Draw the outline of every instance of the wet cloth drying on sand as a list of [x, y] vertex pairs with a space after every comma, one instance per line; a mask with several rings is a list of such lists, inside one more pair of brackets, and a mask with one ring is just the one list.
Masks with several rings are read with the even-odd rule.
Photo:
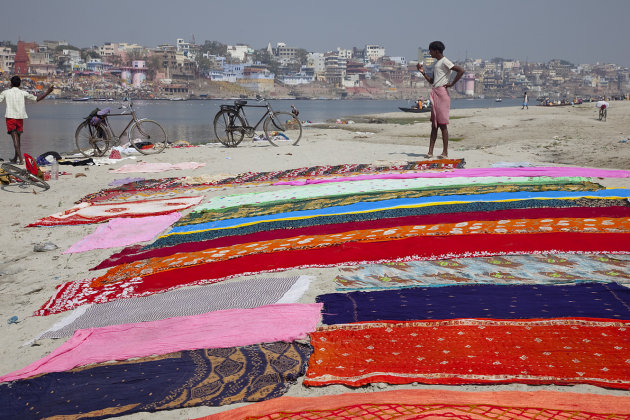
[[240, 347], [194, 350], [149, 357], [131, 361], [95, 365], [64, 372], [53, 373], [0, 385], [0, 404], [7, 419], [40, 419], [58, 416], [68, 419], [82, 418], [101, 419], [138, 412], [149, 412], [199, 406], [218, 406], [241, 402], [263, 401], [281, 396], [287, 391], [288, 386], [304, 374], [311, 349], [309, 344], [277, 342]]
[[311, 341], [314, 351], [310, 359], [304, 386], [320, 386], [330, 384], [343, 384], [355, 387], [378, 382], [394, 384], [422, 383], [431, 384], [488, 384], [515, 383], [567, 385], [580, 383], [622, 389], [630, 389], [630, 360], [627, 353], [630, 345], [629, 321], [619, 321], [567, 319], [521, 320], [460, 319], [455, 320], [359, 323], [330, 326], [311, 334]]
[[145, 296], [185, 286], [213, 283], [230, 277], [298, 268], [363, 264], [375, 262], [474, 257], [495, 255], [545, 253], [630, 253], [630, 234], [620, 233], [591, 233], [557, 232], [531, 235], [512, 234], [492, 235], [484, 234], [440, 236], [419, 236], [384, 242], [352, 242], [330, 247], [286, 251], [268, 254], [255, 254], [218, 262], [195, 265], [104, 285], [100, 287], [92, 287], [93, 279], [65, 283], [58, 286], [53, 295], [34, 315], [47, 315], [64, 311], [89, 303], [102, 303], [118, 299]]
[[196, 205], [200, 203], [203, 197], [198, 196], [196, 197], [180, 197], [164, 199], [133, 201], [122, 203], [101, 204], [81, 203], [66, 211], [48, 216], [28, 225], [28, 227], [41, 226], [72, 225], [96, 223], [103, 222], [114, 218], [133, 217], [142, 217], [160, 215], [181, 211]]
[[264, 241], [253, 242], [217, 248], [212, 248], [202, 251], [176, 254], [165, 257], [153, 258], [113, 267], [93, 282], [92, 286], [98, 287], [110, 283], [193, 265], [206, 264], [254, 254], [283, 252], [298, 249], [308, 249], [337, 246], [349, 242], [363, 242], [392, 241], [417, 236], [469, 235], [484, 234], [531, 234], [557, 232], [573, 232], [604, 233], [609, 232], [630, 233], [630, 217], [625, 218], [592, 218], [528, 219], [485, 221], [474, 221], [426, 225], [395, 226], [384, 229], [355, 230], [336, 234], [308, 235]]
[[[248, 197], [244, 200], [245, 204], [234, 204], [238, 201], [232, 201], [227, 208], [208, 208], [205, 204], [200, 206], [180, 221], [178, 225], [196, 224], [241, 217], [251, 217], [295, 211], [312, 210], [335, 206], [342, 206], [364, 202], [373, 202], [393, 199], [427, 197], [454, 195], [469, 195], [512, 192], [574, 191], [595, 191], [603, 189], [600, 185], [590, 182], [560, 183], [548, 183], [544, 182], [539, 184], [531, 183], [496, 183], [446, 186], [383, 191], [365, 192], [360, 192], [343, 195], [317, 196], [302, 198], [288, 194], [294, 197], [286, 200], [275, 200], [253, 204], [249, 203], [252, 197]], [[220, 202], [215, 202], [211, 206], [224, 205]]]
[[515, 177], [522, 176], [529, 177], [546, 176], [551, 177], [572, 176], [608, 178], [626, 178], [630, 177], [630, 171], [622, 170], [592, 168], [572, 167], [520, 167], [518, 168], [480, 168], [456, 169], [451, 171], [437, 172], [425, 172], [397, 174], [378, 174], [362, 175], [354, 177], [340, 177], [336, 178], [305, 180], [299, 181], [277, 182], [276, 185], [302, 185], [322, 183], [330, 183], [346, 181], [356, 181], [368, 179], [386, 179], [425, 178], [499, 176], [508, 176]]
[[211, 188], [245, 185], [267, 184], [281, 180], [290, 180], [308, 177], [326, 177], [353, 174], [389, 172], [401, 172], [431, 169], [447, 169], [462, 168], [465, 164], [463, 159], [444, 159], [401, 163], [381, 164], [349, 164], [316, 166], [264, 172], [247, 172], [235, 176], [207, 175], [196, 177], [167, 178], [129, 183], [116, 188], [106, 189], [86, 196], [79, 201], [94, 202], [112, 200], [126, 200], [126, 199], [168, 194], [175, 194], [193, 189], [203, 190]]
[[510, 319], [579, 317], [584, 318], [605, 318], [623, 320], [630, 320], [630, 289], [615, 283], [582, 283], [575, 285], [515, 285], [511, 286], [497, 285], [465, 285], [423, 288], [419, 287], [391, 290], [324, 294], [317, 296], [316, 301], [324, 304], [322, 310], [323, 324], [341, 324], [368, 321], [404, 321], [433, 319], [478, 318]]
[[617, 282], [630, 287], [630, 255], [573, 254], [517, 255], [443, 260], [395, 262], [362, 266], [339, 267], [341, 274], [336, 277], [337, 290], [357, 290], [436, 286], [463, 284], [565, 284], [588, 281], [607, 282]]
[[578, 418], [582, 420], [619, 419], [626, 419], [630, 410], [630, 397], [581, 393], [545, 391], [522, 392], [518, 391], [483, 392], [468, 392], [424, 389], [420, 390], [401, 389], [381, 392], [350, 393], [312, 397], [292, 397], [286, 396], [202, 417], [194, 420], [311, 420], [316, 419], [339, 420], [355, 419], [368, 420], [379, 420], [428, 418], [432, 419], [445, 418], [476, 420], [513, 420], [521, 418], [537, 418], [551, 420]]
[[321, 304], [278, 304], [249, 309], [237, 309], [218, 311], [193, 316], [170, 318], [156, 321], [126, 324], [76, 331], [72, 338], [67, 341], [47, 356], [18, 371], [0, 377], [2, 382], [25, 378], [43, 373], [64, 371], [80, 366], [114, 360], [123, 360], [157, 354], [167, 354], [175, 351], [242, 346], [263, 342], [288, 341], [306, 338], [306, 334], [314, 330], [320, 319]]
[[190, 253], [202, 251], [211, 248], [227, 247], [245, 243], [295, 237], [302, 235], [329, 235], [342, 234], [351, 230], [384, 229], [408, 225], [421, 225], [441, 223], [467, 223], [472, 220], [482, 221], [497, 220], [560, 218], [590, 218], [607, 217], [611, 218], [630, 217], [630, 207], [625, 200], [626, 206], [592, 207], [527, 208], [478, 212], [443, 213], [395, 218], [382, 218], [357, 222], [318, 225], [291, 229], [277, 229], [242, 235], [228, 236], [205, 241], [191, 242], [185, 242], [171, 246], [145, 249], [140, 245], [128, 247], [113, 255], [90, 270], [100, 269], [147, 259], [165, 257], [179, 253]]
[[151, 321], [175, 317], [194, 315], [220, 310], [252, 308], [277, 303], [296, 303], [307, 289], [313, 277], [309, 276], [266, 278], [257, 278], [235, 282], [221, 283], [207, 287], [185, 288], [134, 299], [123, 299], [101, 304], [81, 306], [36, 338], [59, 338], [71, 336], [78, 329], [96, 328], [111, 325]]
[[97, 227], [95, 231], [74, 244], [64, 252], [64, 254], [82, 252], [91, 250], [118, 247], [151, 240], [157, 235], [181, 218], [181, 213], [177, 212], [156, 216], [151, 216], [136, 218], [116, 218], [108, 221], [108, 223]]

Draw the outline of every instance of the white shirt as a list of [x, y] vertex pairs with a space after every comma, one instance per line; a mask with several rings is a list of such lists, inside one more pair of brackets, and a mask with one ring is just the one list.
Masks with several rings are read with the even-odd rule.
[[450, 60], [445, 57], [443, 57], [434, 64], [433, 84], [434, 89], [435, 88], [443, 86], [449, 83], [449, 78], [451, 69], [454, 65]]
[[13, 87], [0, 92], [0, 103], [4, 100], [6, 100], [6, 107], [5, 118], [24, 119], [28, 118], [25, 107], [25, 98], [33, 101], [37, 101], [37, 97], [17, 87]]

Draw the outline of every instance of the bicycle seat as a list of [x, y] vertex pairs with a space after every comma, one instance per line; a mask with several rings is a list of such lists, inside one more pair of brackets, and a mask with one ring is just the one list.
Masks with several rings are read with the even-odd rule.
[[234, 104], [238, 106], [242, 106], [247, 104], [247, 101], [245, 100], [236, 100], [235, 99]]

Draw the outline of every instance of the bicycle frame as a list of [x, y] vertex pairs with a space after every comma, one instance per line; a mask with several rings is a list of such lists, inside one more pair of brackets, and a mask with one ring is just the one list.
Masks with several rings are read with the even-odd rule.
[[[120, 142], [120, 138], [127, 133], [129, 129], [132, 125], [138, 121], [138, 119], [136, 116], [134, 108], [133, 110], [133, 105], [130, 105], [130, 111], [128, 114], [127, 112], [114, 114], [107, 114], [103, 116], [103, 120], [105, 124], [108, 128], [113, 136], [115, 141], [118, 143]], [[109, 122], [109, 117], [115, 117], [118, 116], [130, 116], [131, 118], [130, 120], [124, 128], [117, 136], [113, 128]]]
[[[273, 116], [274, 112], [270, 105], [267, 101], [265, 105], [251, 105], [247, 104], [239, 105], [234, 105], [235, 109], [238, 114], [242, 116], [247, 128], [253, 130], [257, 130], [261, 123], [269, 116]], [[248, 120], [244, 109], [245, 107], [254, 108], [266, 108], [266, 111], [258, 121], [255, 126], [251, 126]]]

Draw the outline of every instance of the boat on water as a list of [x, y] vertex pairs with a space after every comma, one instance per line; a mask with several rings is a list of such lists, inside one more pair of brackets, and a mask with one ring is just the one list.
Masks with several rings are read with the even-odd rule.
[[77, 98], [73, 98], [72, 101], [87, 101], [91, 99], [90, 95], [85, 97]]
[[429, 112], [431, 111], [431, 107], [426, 107], [419, 109], [421, 108], [415, 107], [399, 107], [400, 110], [404, 112], [420, 113]]
[[109, 101], [113, 101], [113, 98], [95, 98], [92, 100], [96, 101], [103, 102]]
[[497, 97], [495, 100], [495, 102], [502, 102], [502, 98]]

